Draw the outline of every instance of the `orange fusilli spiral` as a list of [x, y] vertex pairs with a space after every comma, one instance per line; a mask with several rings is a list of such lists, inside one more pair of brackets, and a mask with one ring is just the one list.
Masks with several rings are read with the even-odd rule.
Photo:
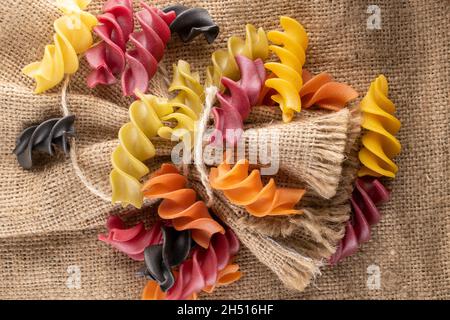
[[197, 201], [197, 193], [192, 189], [186, 188], [187, 178], [181, 175], [176, 167], [170, 164], [164, 164], [160, 170], [156, 171], [148, 182], [144, 185], [142, 190], [146, 198], [151, 199], [164, 199], [159, 206], [158, 213], [161, 218], [167, 220], [171, 220], [175, 229], [179, 231], [192, 230], [192, 237], [197, 244], [204, 248], [209, 247], [211, 237], [217, 233], [226, 233], [221, 225], [212, 218], [208, 211], [206, 204], [202, 201]]
[[316, 105], [321, 108], [336, 111], [343, 109], [350, 101], [355, 100], [358, 96], [358, 92], [345, 83], [341, 83], [334, 81], [332, 76], [324, 71], [314, 77], [308, 70], [303, 70], [303, 82], [304, 84], [300, 92], [302, 107], [306, 109]]
[[249, 160], [241, 160], [232, 168], [226, 161], [216, 168], [212, 168], [209, 177], [212, 188], [223, 191], [228, 200], [235, 205], [245, 206], [246, 210], [252, 215], [259, 217], [269, 216], [301, 214], [303, 211], [294, 209], [294, 207], [303, 197], [305, 190], [301, 189], [277, 188], [274, 179], [271, 179], [269, 183], [264, 187], [259, 170], [254, 170], [249, 174]]
[[[314, 76], [307, 70], [303, 69], [302, 75], [303, 83], [299, 93], [301, 98], [302, 108], [307, 109], [316, 106], [323, 109], [334, 111], [338, 111], [342, 109], [350, 102], [354, 100], [358, 97], [358, 93], [350, 86], [344, 83], [336, 82], [330, 74], [326, 72], [323, 72]], [[274, 105], [274, 101], [270, 97], [277, 92], [271, 88], [265, 86], [261, 91], [259, 99], [259, 105]], [[275, 74], [271, 74], [268, 78], [274, 78]]]

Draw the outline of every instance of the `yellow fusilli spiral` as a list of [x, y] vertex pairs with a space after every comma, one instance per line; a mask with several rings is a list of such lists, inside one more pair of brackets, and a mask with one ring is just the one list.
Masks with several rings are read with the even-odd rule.
[[394, 115], [396, 109], [394, 103], [388, 99], [388, 82], [384, 75], [380, 75], [376, 80], [372, 82], [369, 91], [361, 103], [361, 109], [363, 113], [363, 122], [362, 127], [367, 130], [362, 139], [363, 147], [359, 154], [360, 161], [364, 165], [358, 174], [360, 177], [368, 175], [378, 177], [384, 176], [394, 178], [398, 170], [397, 165], [391, 160], [401, 152], [401, 144], [394, 135], [400, 130], [401, 123]]
[[59, 8], [65, 15], [57, 19], [54, 23], [55, 34], [53, 38], [54, 44], [46, 46], [44, 56], [41, 61], [32, 63], [27, 66], [23, 69], [23, 73], [36, 80], [36, 86], [35, 93], [41, 93], [54, 87], [60, 83], [63, 79], [65, 74], [73, 74], [78, 70], [79, 66], [78, 54], [84, 53], [92, 46], [93, 42], [92, 30], [97, 24], [97, 19], [92, 15], [83, 11], [91, 1], [85, 0], [57, 0], [56, 3]]
[[174, 128], [166, 126], [161, 127], [158, 131], [159, 136], [166, 139], [170, 139], [174, 136], [179, 138], [183, 138], [187, 131], [191, 134], [191, 143], [193, 140], [195, 127], [195, 123], [198, 119], [203, 109], [204, 95], [204, 91], [202, 86], [200, 83], [200, 75], [196, 72], [192, 74], [190, 64], [180, 59], [177, 66], [174, 65], [174, 75], [172, 83], [169, 88], [169, 92], [178, 92], [177, 96], [169, 101], [169, 106], [175, 111], [161, 118], [164, 121], [174, 121], [178, 124]]
[[158, 135], [158, 131], [163, 125], [160, 119], [174, 111], [168, 104], [167, 100], [158, 98], [154, 96], [137, 93], [139, 99], [130, 106], [129, 113], [131, 121], [123, 126], [119, 132], [119, 138], [120, 144], [112, 154], [112, 162], [113, 170], [110, 175], [110, 180], [112, 188], [112, 199], [113, 203], [121, 203], [124, 207], [130, 204], [138, 208], [142, 207], [143, 200], [143, 196], [140, 179], [149, 174], [149, 169], [143, 162], [154, 157], [156, 153], [155, 147], [150, 139]]
[[222, 77], [227, 77], [233, 80], [238, 80], [240, 75], [239, 69], [234, 57], [238, 55], [242, 55], [250, 59], [255, 60], [259, 58], [265, 61], [269, 54], [267, 37], [265, 32], [262, 28], [256, 29], [252, 24], [246, 24], [246, 38], [244, 41], [242, 38], [234, 36], [229, 38], [227, 50], [222, 49], [215, 51], [212, 55], [213, 66], [208, 67], [206, 85], [208, 86], [213, 85], [220, 88], [220, 85]]
[[266, 80], [266, 87], [273, 89], [279, 93], [271, 97], [273, 100], [278, 103], [283, 113], [283, 122], [290, 122], [294, 116], [294, 112], [301, 112], [301, 100], [299, 92], [303, 84], [302, 77], [302, 69], [306, 59], [306, 51], [308, 44], [308, 37], [306, 32], [302, 25], [294, 19], [284, 16], [279, 19], [284, 32], [276, 31], [272, 31], [268, 32], [267, 37], [274, 45], [269, 46], [269, 49], [277, 55], [281, 62], [274, 62], [266, 63], [265, 67], [274, 73], [276, 77]]
[[[112, 203], [121, 203], [124, 207], [130, 204], [137, 208], [142, 208], [143, 198], [141, 179], [150, 172], [144, 162], [154, 157], [156, 153], [155, 147], [151, 141], [152, 138], [159, 136], [166, 139], [171, 139], [173, 135], [181, 138], [186, 130], [193, 135], [196, 121], [201, 113], [203, 104], [203, 88], [200, 84], [199, 75], [191, 72], [190, 66], [187, 62], [180, 60], [174, 68], [174, 76], [172, 84], [169, 89], [170, 92], [178, 92], [177, 96], [170, 100], [136, 92], [139, 99], [130, 106], [129, 113], [131, 121], [123, 126], [119, 132], [119, 138], [120, 144], [112, 154], [112, 162], [113, 170], [110, 175], [110, 180], [112, 188]], [[174, 127], [168, 126], [173, 120], [177, 123]]]

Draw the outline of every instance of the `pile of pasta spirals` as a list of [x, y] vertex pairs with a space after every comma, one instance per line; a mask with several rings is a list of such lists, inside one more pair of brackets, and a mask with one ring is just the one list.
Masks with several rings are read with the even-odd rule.
[[[35, 94], [41, 94], [57, 86], [68, 76], [78, 72], [81, 58], [91, 69], [86, 81], [88, 87], [120, 85], [123, 95], [135, 98], [129, 109], [129, 121], [119, 130], [119, 144], [111, 155], [112, 169], [110, 176], [112, 202], [141, 209], [145, 200], [159, 200], [157, 223], [146, 227], [146, 220], [130, 227], [118, 216], [108, 218], [107, 233], [98, 238], [142, 264], [138, 274], [148, 280], [142, 299], [196, 299], [200, 293], [211, 293], [217, 288], [237, 281], [242, 275], [235, 260], [240, 248], [238, 237], [214, 215], [206, 203], [190, 186], [188, 178], [174, 164], [165, 164], [153, 174], [145, 163], [155, 157], [157, 152], [152, 138], [194, 140], [201, 117], [212, 118], [215, 130], [210, 141], [211, 146], [236, 146], [252, 109], [260, 105], [279, 107], [283, 122], [289, 123], [304, 109], [339, 111], [357, 98], [359, 94], [347, 84], [337, 82], [326, 71], [315, 76], [305, 69], [309, 39], [305, 29], [295, 18], [280, 17], [280, 30], [267, 31], [249, 24], [245, 28], [245, 37], [231, 36], [225, 48], [213, 52], [210, 66], [205, 70], [206, 82], [202, 85], [200, 73], [193, 70], [188, 62], [181, 60], [173, 67], [173, 76], [168, 91], [172, 97], [150, 95], [149, 83], [158, 71], [158, 64], [163, 58], [166, 47], [175, 32], [183, 42], [189, 42], [201, 34], [211, 44], [218, 36], [219, 28], [206, 9], [176, 5], [160, 9], [142, 2], [139, 10], [135, 11], [131, 0], [110, 0], [105, 3], [101, 14], [96, 17], [87, 11], [90, 1], [57, 0], [56, 4], [63, 15], [54, 22], [53, 44], [46, 46], [43, 59], [25, 66], [23, 72], [36, 81]], [[389, 192], [380, 177], [394, 178], [399, 169], [392, 159], [400, 153], [401, 145], [395, 136], [400, 128], [400, 122], [395, 116], [395, 105], [388, 99], [388, 82], [384, 76], [378, 76], [361, 103], [364, 133], [359, 157], [361, 166], [351, 200], [353, 215], [346, 227], [346, 233], [329, 263], [335, 264], [356, 252], [361, 244], [370, 240], [370, 228], [381, 220], [379, 205], [389, 200]], [[209, 171], [208, 186], [224, 195], [227, 200], [255, 217], [301, 215], [302, 211], [295, 208], [305, 195], [305, 189], [278, 187], [275, 176], [265, 184], [258, 169], [251, 169], [248, 159], [240, 159], [233, 165], [225, 153], [223, 162]], [[33, 152], [45, 152], [52, 156], [57, 147], [68, 154], [70, 149], [69, 138], [75, 135], [73, 114], [57, 119], [51, 119], [25, 129], [18, 138], [15, 150], [19, 164], [25, 169], [33, 168]], [[205, 111], [206, 89], [214, 86], [218, 91], [211, 109]], [[239, 133], [230, 136], [229, 130]]]

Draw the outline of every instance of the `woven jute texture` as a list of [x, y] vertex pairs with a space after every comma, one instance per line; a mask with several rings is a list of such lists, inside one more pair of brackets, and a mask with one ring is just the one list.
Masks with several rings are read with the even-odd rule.
[[[449, 65], [447, 23], [449, 17], [448, 4], [442, 1], [377, 1], [381, 14], [381, 30], [367, 30], [368, 1], [214, 1], [184, 1], [186, 5], [206, 7], [221, 28], [221, 33], [215, 44], [209, 45], [201, 38], [186, 46], [176, 36], [169, 44], [164, 63], [168, 68], [178, 59], [189, 61], [195, 69], [204, 70], [214, 49], [222, 47], [230, 35], [243, 35], [245, 22], [269, 29], [278, 28], [278, 15], [289, 15], [302, 22], [309, 34], [311, 44], [307, 56], [307, 68], [314, 73], [328, 71], [339, 80], [350, 84], [363, 95], [377, 74], [384, 73], [390, 81], [390, 97], [398, 107], [397, 116], [404, 124], [398, 136], [404, 148], [397, 161], [401, 171], [396, 179], [387, 183], [393, 191], [392, 201], [382, 207], [383, 220], [373, 231], [373, 238], [359, 253], [333, 268], [318, 265], [334, 250], [334, 242], [342, 236], [342, 222], [348, 218], [348, 193], [355, 166], [350, 150], [357, 133], [354, 115], [347, 111], [332, 116], [348, 124], [336, 147], [348, 157], [342, 165], [328, 171], [343, 178], [334, 181], [334, 191], [322, 190], [306, 177], [301, 167], [295, 168], [299, 175], [289, 176], [283, 167], [276, 180], [282, 185], [308, 186], [311, 190], [302, 203], [306, 215], [293, 218], [289, 224], [278, 219], [255, 221], [236, 208], [231, 209], [219, 192], [213, 210], [236, 230], [244, 245], [237, 259], [245, 275], [240, 281], [201, 298], [257, 299], [450, 298], [449, 209], [450, 196], [448, 152]], [[0, 95], [2, 110], [0, 117], [2, 131], [0, 149], [0, 298], [103, 299], [138, 299], [145, 283], [133, 274], [141, 266], [96, 240], [96, 235], [104, 231], [103, 225], [108, 214], [119, 213], [119, 209], [91, 194], [75, 175], [70, 161], [61, 156], [51, 159], [36, 159], [37, 168], [28, 173], [20, 169], [12, 153], [16, 136], [27, 126], [60, 114], [60, 87], [42, 97], [32, 95], [33, 83], [19, 72], [24, 65], [42, 57], [44, 45], [51, 41], [52, 22], [60, 15], [50, 0], [4, 0], [0, 17]], [[69, 91], [69, 108], [77, 118], [78, 162], [84, 174], [96, 188], [109, 194], [108, 176], [110, 169], [109, 157], [117, 142], [117, 132], [128, 119], [127, 111], [130, 101], [122, 97], [118, 87], [88, 90], [84, 82], [88, 71], [84, 60], [80, 70], [71, 80]], [[132, 220], [142, 216], [155, 216], [150, 207], [142, 212], [128, 212]], [[268, 112], [253, 113], [251, 120], [267, 122]], [[194, 172], [191, 183], [202, 196], [204, 191]], [[103, 0], [91, 3], [89, 11], [99, 13]], [[319, 114], [299, 121], [310, 123], [328, 115]], [[314, 282], [303, 292], [286, 289], [285, 285], [299, 289], [308, 285], [310, 280]], [[150, 165], [154, 169], [167, 158], [160, 157]], [[329, 195], [331, 199], [319, 201], [319, 195]], [[298, 164], [305, 158], [299, 149]], [[169, 2], [158, 2], [158, 6], [164, 7]], [[253, 130], [246, 134], [251, 141]], [[81, 282], [75, 281], [79, 271]], [[299, 146], [306, 141], [298, 138]]]

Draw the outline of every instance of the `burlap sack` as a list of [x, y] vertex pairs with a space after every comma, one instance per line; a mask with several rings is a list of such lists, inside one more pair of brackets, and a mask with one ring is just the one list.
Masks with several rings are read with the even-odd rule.
[[[208, 63], [210, 53], [232, 34], [243, 35], [243, 25], [248, 22], [267, 28], [278, 27], [277, 17], [282, 14], [300, 19], [308, 31], [312, 45], [308, 54], [308, 67], [312, 72], [329, 71], [339, 80], [352, 84], [361, 93], [366, 91], [370, 81], [379, 73], [385, 73], [391, 82], [391, 97], [398, 105], [398, 116], [404, 125], [399, 135], [405, 149], [398, 160], [401, 172], [390, 186], [394, 191], [392, 201], [383, 207], [384, 219], [374, 230], [372, 242], [364, 246], [362, 252], [335, 268], [323, 268], [321, 277], [302, 294], [287, 290], [273, 272], [258, 260], [266, 249], [256, 246], [244, 247], [239, 256], [239, 262], [245, 274], [242, 280], [206, 298], [426, 298], [450, 297], [448, 254], [449, 227], [448, 154], [448, 37], [445, 31], [447, 8], [446, 3], [417, 1], [406, 4], [380, 1], [382, 21], [381, 30], [368, 30], [366, 26], [368, 3], [357, 1], [310, 2], [306, 3], [258, 1], [250, 3], [239, 1], [185, 1], [208, 9], [223, 30], [215, 45], [209, 47], [201, 38], [187, 47], [178, 41], [171, 41], [165, 60], [167, 66], [181, 57], [202, 70]], [[0, 22], [1, 41], [0, 92], [3, 110], [1, 117], [2, 127], [0, 201], [0, 298], [138, 298], [144, 283], [133, 275], [139, 265], [95, 240], [97, 234], [104, 231], [102, 225], [114, 207], [90, 194], [74, 173], [71, 164], [59, 157], [30, 173], [21, 171], [11, 153], [16, 135], [28, 124], [59, 114], [59, 92], [38, 97], [32, 95], [32, 83], [20, 73], [21, 67], [41, 56], [44, 46], [51, 38], [53, 21], [59, 14], [50, 1], [8, 1], [3, 4]], [[88, 70], [83, 62], [80, 72], [72, 79], [69, 98], [71, 111], [77, 116], [79, 166], [96, 188], [108, 193], [109, 154], [116, 144], [116, 132], [127, 119], [128, 100], [121, 97], [119, 88], [103, 88], [87, 91], [84, 81]], [[304, 247], [303, 251], [292, 258], [299, 263], [287, 271], [319, 270], [317, 263], [333, 249], [325, 245], [342, 236], [342, 230], [325, 228], [323, 233], [313, 234], [310, 229], [289, 230], [278, 228], [274, 231], [264, 226], [256, 226], [259, 233], [266, 229], [264, 237], [278, 237], [281, 229], [288, 235], [280, 251], [290, 256], [289, 246]], [[342, 181], [337, 195], [322, 206], [334, 205], [341, 213], [347, 211], [344, 194], [348, 193]], [[309, 220], [320, 224], [321, 210], [309, 211]], [[354, 159], [348, 159], [344, 169], [353, 172]], [[94, 1], [89, 10], [99, 12], [101, 1]], [[74, 282], [71, 273], [80, 270], [80, 283]], [[378, 277], [381, 287], [368, 285]], [[247, 224], [250, 234], [255, 226], [251, 220]], [[336, 214], [338, 220], [347, 218], [345, 214]], [[313, 259], [296, 259], [299, 255], [308, 256]], [[311, 242], [322, 250], [311, 250]], [[276, 258], [272, 265], [284, 265]], [[215, 203], [220, 208], [222, 201]]]

